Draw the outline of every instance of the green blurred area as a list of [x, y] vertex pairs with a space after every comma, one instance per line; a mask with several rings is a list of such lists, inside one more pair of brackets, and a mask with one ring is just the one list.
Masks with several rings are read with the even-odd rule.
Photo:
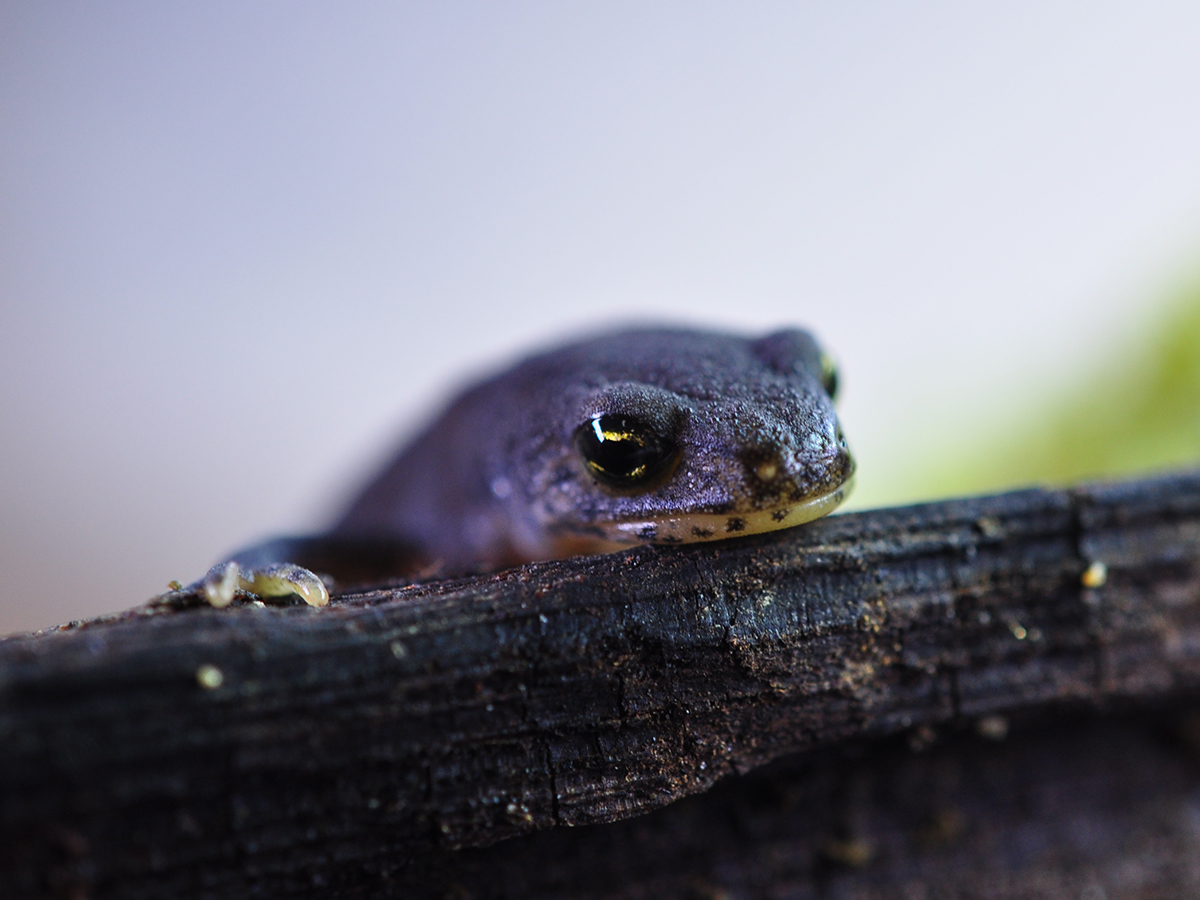
[[1200, 286], [1198, 282], [1152, 316], [1143, 331], [1130, 334], [1125, 342], [1105, 351], [1075, 385], [1031, 403], [1015, 423], [969, 440], [948, 459], [934, 460], [928, 470], [913, 472], [912, 495], [933, 498], [980, 493], [1033, 484], [1063, 485], [1090, 479], [1121, 476], [1200, 465]]

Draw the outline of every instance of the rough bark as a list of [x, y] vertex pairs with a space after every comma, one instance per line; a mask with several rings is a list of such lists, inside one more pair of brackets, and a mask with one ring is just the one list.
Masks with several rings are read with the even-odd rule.
[[[492, 575], [339, 597], [329, 608], [237, 606], [222, 610], [159, 604], [101, 621], [0, 641], [0, 894], [117, 897], [371, 895], [653, 896], [658, 889], [712, 896], [893, 896], [903, 877], [946, 876], [921, 882], [937, 894], [962, 867], [1023, 870], [1051, 885], [1086, 866], [1078, 834], [1156, 833], [1168, 875], [1116, 896], [1176, 896], [1200, 858], [1188, 804], [1200, 781], [1188, 752], [1167, 751], [1142, 719], [1102, 718], [1072, 729], [1027, 731], [995, 746], [964, 735], [914, 758], [909, 747], [976, 724], [996, 737], [1009, 716], [1043, 722], [1062, 711], [1173, 708], [1200, 690], [1200, 472], [1072, 491], [1032, 491], [836, 517], [800, 529], [710, 545], [652, 549], [527, 566]], [[1064, 798], [1040, 833], [1047, 852], [1028, 853], [1029, 802], [999, 803], [965, 775], [958, 794], [938, 772], [980, 766], [1018, 785]], [[782, 814], [721, 848], [710, 839], [764, 785], [808, 800], [803, 815]], [[930, 855], [902, 826], [944, 809], [965, 809], [984, 830], [947, 828], [951, 856]], [[649, 816], [642, 814], [798, 750], [802, 757]], [[1039, 896], [991, 881], [962, 896]], [[699, 854], [690, 862], [643, 835], [648, 828]], [[630, 875], [599, 879], [605, 852]], [[892, 771], [909, 792], [885, 790]], [[846, 747], [866, 747], [860, 760], [842, 758]], [[1112, 853], [1096, 858], [1118, 872]]]
[[360, 895], [405, 897], [622, 898], [713, 900], [793, 897], [868, 900], [997, 900], [1092, 900], [1126, 898], [1178, 900], [1200, 896], [1200, 765], [1196, 717], [1183, 711], [1174, 715], [1038, 717], [1014, 724], [1014, 734], [1001, 742], [954, 729], [928, 745], [893, 739], [795, 755], [641, 817], [577, 829], [548, 830], [478, 850], [436, 851], [391, 875], [385, 891]]

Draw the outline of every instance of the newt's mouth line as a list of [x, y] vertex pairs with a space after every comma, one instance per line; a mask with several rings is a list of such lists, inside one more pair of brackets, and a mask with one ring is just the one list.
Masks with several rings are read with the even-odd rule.
[[852, 489], [855, 477], [851, 474], [845, 481], [824, 494], [797, 502], [785, 502], [775, 507], [744, 513], [688, 513], [676, 515], [649, 516], [617, 521], [588, 523], [587, 533], [595, 539], [611, 543], [614, 548], [643, 543], [667, 544], [699, 542], [774, 531], [810, 522], [831, 512], [846, 498]]

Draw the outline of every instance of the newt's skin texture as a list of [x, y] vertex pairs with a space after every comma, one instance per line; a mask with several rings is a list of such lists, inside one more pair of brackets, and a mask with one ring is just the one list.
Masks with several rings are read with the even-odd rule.
[[[639, 543], [675, 543], [714, 540], [794, 526], [831, 512], [848, 493], [855, 467], [833, 408], [834, 375], [830, 364], [808, 332], [788, 329], [755, 339], [713, 332], [657, 329], [616, 332], [536, 355], [463, 393], [360, 494], [326, 537], [314, 539], [339, 546], [393, 540], [448, 571], [487, 568], [585, 553], [606, 552]], [[288, 554], [287, 543], [274, 546], [274, 553]], [[238, 559], [261, 563], [263, 553]]]

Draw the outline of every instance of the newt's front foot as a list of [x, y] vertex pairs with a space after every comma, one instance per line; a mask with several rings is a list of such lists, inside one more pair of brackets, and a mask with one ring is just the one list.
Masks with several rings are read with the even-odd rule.
[[307, 569], [293, 563], [273, 563], [260, 568], [240, 566], [237, 562], [230, 561], [214, 565], [196, 585], [211, 605], [218, 608], [229, 606], [239, 591], [250, 593], [265, 598], [282, 598], [297, 594], [310, 606], [318, 607], [328, 605], [329, 593], [321, 578]]

